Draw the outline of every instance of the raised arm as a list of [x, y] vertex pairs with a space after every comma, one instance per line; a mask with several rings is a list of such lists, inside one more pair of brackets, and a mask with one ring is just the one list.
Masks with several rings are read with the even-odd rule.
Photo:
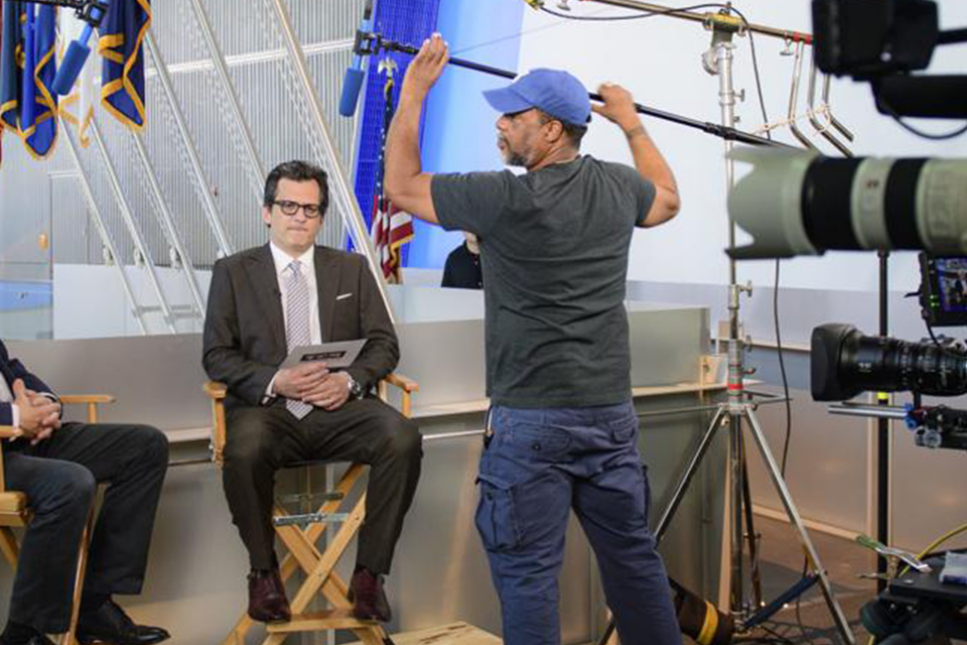
[[434, 207], [431, 194], [432, 173], [422, 172], [419, 143], [419, 126], [423, 102], [430, 90], [439, 78], [449, 58], [448, 47], [439, 34], [435, 34], [424, 42], [419, 53], [410, 63], [403, 84], [398, 107], [387, 137], [384, 183], [387, 196], [399, 208], [419, 218], [434, 224], [439, 224]]
[[627, 138], [636, 169], [642, 177], [652, 182], [656, 189], [656, 196], [647, 215], [641, 221], [642, 227], [653, 227], [668, 221], [678, 214], [681, 207], [681, 202], [675, 177], [667, 163], [649, 135], [635, 109], [632, 94], [622, 87], [608, 82], [600, 86], [598, 91], [604, 100], [602, 105], [593, 104], [592, 109], [620, 127]]

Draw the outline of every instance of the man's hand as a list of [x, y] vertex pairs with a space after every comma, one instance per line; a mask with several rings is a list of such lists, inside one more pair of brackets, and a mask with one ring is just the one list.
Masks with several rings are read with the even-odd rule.
[[641, 125], [631, 93], [621, 86], [610, 83], [604, 83], [598, 87], [598, 92], [604, 101], [602, 105], [592, 103], [592, 110], [596, 113], [616, 124], [628, 135], [633, 130]]
[[27, 389], [21, 379], [16, 379], [13, 384], [14, 403], [19, 408], [19, 427], [25, 436], [31, 439], [31, 443], [35, 444], [48, 438], [54, 430], [60, 427], [60, 404]]
[[315, 406], [330, 411], [337, 410], [345, 404], [350, 395], [349, 384], [349, 375], [345, 372], [336, 372], [328, 375], [323, 382], [304, 394], [303, 400]]
[[292, 399], [303, 400], [303, 393], [312, 390], [321, 384], [330, 373], [325, 362], [312, 362], [302, 364], [294, 367], [281, 369], [276, 375], [273, 387], [276, 394]]
[[448, 46], [439, 33], [435, 33], [423, 43], [419, 52], [409, 65], [403, 83], [402, 93], [422, 100], [440, 77], [449, 59], [449, 53]]

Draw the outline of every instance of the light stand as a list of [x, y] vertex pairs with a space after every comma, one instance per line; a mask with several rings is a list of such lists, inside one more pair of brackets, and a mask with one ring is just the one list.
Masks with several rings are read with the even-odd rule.
[[[744, 387], [745, 367], [744, 340], [741, 336], [740, 300], [743, 293], [751, 295], [751, 286], [740, 285], [737, 280], [736, 260], [730, 257], [728, 368], [728, 400], [719, 407], [656, 529], [656, 538], [660, 540], [671, 521], [698, 467], [718, 429], [727, 425], [729, 432], [731, 595], [731, 609], [741, 628], [749, 628], [765, 619], [747, 599], [744, 588], [743, 559], [743, 525], [749, 525], [750, 552], [754, 563], [754, 535], [751, 522], [751, 502], [748, 486], [742, 423], [747, 423], [790, 521], [794, 525], [813, 571], [809, 584], [798, 590], [796, 596], [817, 581], [820, 585], [828, 608], [844, 641], [852, 645], [854, 638], [840, 606], [836, 600], [829, 580], [768, 444], [755, 413], [756, 405], [747, 399]], [[706, 58], [706, 69], [719, 77], [719, 99], [723, 126], [734, 126], [736, 94], [733, 85], [733, 31], [714, 29], [712, 47]], [[729, 158], [733, 143], [726, 140], [726, 184], [731, 188], [734, 182], [734, 162]], [[729, 222], [729, 248], [735, 248], [735, 223]], [[778, 610], [781, 606], [773, 603], [765, 609]], [[761, 602], [761, 591], [756, 589], [757, 602]]]

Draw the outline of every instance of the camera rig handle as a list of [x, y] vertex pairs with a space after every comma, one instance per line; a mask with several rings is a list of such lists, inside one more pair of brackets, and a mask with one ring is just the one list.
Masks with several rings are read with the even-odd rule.
[[967, 410], [960, 410], [941, 405], [937, 406], [907, 405], [903, 407], [893, 406], [882, 406], [845, 402], [828, 406], [827, 411], [833, 414], [879, 418], [885, 418], [904, 422], [915, 435], [915, 443], [919, 446], [934, 449], [953, 449], [967, 452]]

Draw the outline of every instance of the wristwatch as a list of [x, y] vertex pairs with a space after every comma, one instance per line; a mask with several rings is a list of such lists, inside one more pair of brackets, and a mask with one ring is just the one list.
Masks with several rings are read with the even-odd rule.
[[356, 381], [351, 375], [347, 373], [348, 379], [347, 385], [350, 393], [350, 398], [355, 399], [361, 399], [364, 394], [364, 390], [361, 384]]

